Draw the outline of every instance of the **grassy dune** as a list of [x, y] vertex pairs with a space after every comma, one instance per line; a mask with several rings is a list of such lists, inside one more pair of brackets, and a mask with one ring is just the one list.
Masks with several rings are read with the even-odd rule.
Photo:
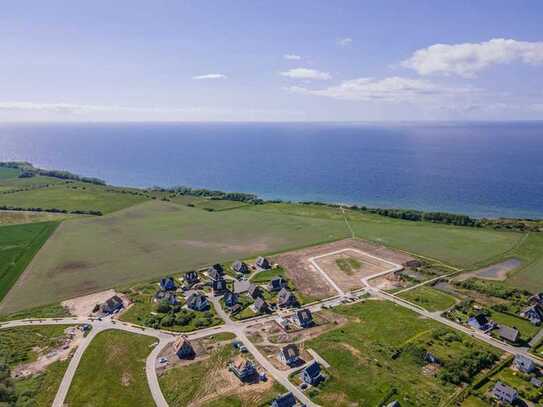
[[146, 336], [119, 331], [106, 331], [97, 335], [85, 352], [76, 373], [67, 396], [67, 404], [71, 406], [109, 406], [113, 400], [116, 407], [129, 407], [136, 406], [143, 407], [155, 405], [148, 387], [145, 371], [145, 362], [148, 355], [151, 351], [150, 345], [157, 340]]

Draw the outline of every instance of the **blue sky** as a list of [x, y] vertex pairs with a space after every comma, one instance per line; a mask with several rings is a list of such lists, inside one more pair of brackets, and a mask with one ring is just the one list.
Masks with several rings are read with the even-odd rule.
[[336, 121], [467, 120], [518, 120], [543, 118], [543, 2], [539, 1], [288, 1], [91, 1], [30, 1], [4, 2], [0, 16], [0, 121]]

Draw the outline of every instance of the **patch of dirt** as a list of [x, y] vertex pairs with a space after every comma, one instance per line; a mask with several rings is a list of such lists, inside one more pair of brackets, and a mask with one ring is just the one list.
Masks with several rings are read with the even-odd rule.
[[458, 281], [463, 281], [469, 278], [473, 277], [477, 277], [477, 278], [495, 281], [503, 281], [507, 278], [507, 274], [511, 271], [521, 266], [522, 262], [518, 259], [513, 258], [493, 265], [488, 266], [472, 272], [462, 274], [455, 279]]
[[[288, 276], [293, 282], [298, 290], [304, 294], [320, 299], [326, 298], [336, 295], [335, 291], [321, 274], [309, 262], [309, 258], [344, 249], [356, 249], [384, 259], [397, 264], [401, 264], [414, 258], [401, 252], [396, 251], [383, 246], [358, 239], [347, 239], [339, 241], [311, 247], [279, 255], [271, 259], [286, 270]], [[360, 256], [359, 252], [351, 251], [348, 257], [353, 257], [361, 262], [361, 268], [353, 271], [352, 277], [341, 271], [335, 262], [336, 258], [332, 256], [322, 258], [318, 264], [326, 272], [332, 272], [330, 276], [341, 288], [350, 289], [361, 287], [360, 278], [365, 276], [368, 272], [372, 273], [377, 270], [384, 270], [391, 267], [388, 263], [386, 267], [374, 259]]]
[[92, 311], [96, 304], [100, 304], [104, 302], [108, 299], [115, 295], [117, 295], [123, 299], [123, 302], [128, 303], [128, 299], [121, 294], [117, 293], [115, 290], [111, 289], [111, 290], [104, 291], [71, 299], [62, 302], [61, 305], [68, 309], [71, 314], [78, 317], [87, 317], [92, 314]]
[[72, 262], [67, 262], [63, 264], [53, 272], [56, 274], [59, 273], [75, 273], [93, 266], [90, 263], [82, 261], [70, 261]]
[[[83, 338], [83, 332], [75, 327], [70, 327], [65, 330], [66, 336], [66, 341], [58, 348], [50, 350], [45, 354], [40, 356], [34, 361], [16, 366], [11, 372], [12, 377], [20, 378], [30, 376], [44, 371], [51, 364], [58, 361], [63, 361], [69, 358], [71, 354], [79, 345]], [[40, 351], [38, 348], [34, 350]]]
[[131, 377], [129, 373], [127, 372], [123, 372], [121, 379], [121, 384], [126, 387], [127, 387], [130, 385], [131, 381]]

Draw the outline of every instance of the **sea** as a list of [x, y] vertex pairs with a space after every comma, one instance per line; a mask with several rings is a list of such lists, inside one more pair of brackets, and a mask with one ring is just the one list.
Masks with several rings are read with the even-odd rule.
[[543, 218], [543, 121], [539, 122], [447, 123], [397, 123], [393, 124], [357, 123], [126, 123], [0, 124], [0, 161], [26, 160], [41, 168], [66, 170], [83, 175], [102, 178], [110, 184], [141, 187], [162, 186], [185, 186], [254, 193], [265, 199], [279, 199], [297, 201], [318, 201], [393, 208], [404, 208], [461, 213], [479, 217], [502, 217]]

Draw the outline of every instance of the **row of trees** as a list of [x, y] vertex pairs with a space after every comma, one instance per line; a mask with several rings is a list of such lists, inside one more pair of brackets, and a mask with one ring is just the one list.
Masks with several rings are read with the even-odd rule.
[[218, 200], [228, 200], [254, 204], [262, 204], [264, 201], [254, 194], [243, 193], [239, 192], [227, 192], [215, 190], [203, 189], [195, 189], [183, 186], [177, 186], [179, 187], [167, 188], [154, 187], [151, 191], [156, 191], [181, 195], [185, 195], [203, 197]]
[[100, 210], [70, 210], [55, 208], [27, 207], [19, 207], [4, 205], [0, 205], [0, 210], [21, 211], [45, 212], [50, 213], [78, 214], [87, 215], [102, 216], [103, 214]]
[[62, 179], [82, 182], [100, 185], [106, 185], [105, 181], [98, 178], [80, 176], [67, 171], [55, 170], [47, 170], [34, 167], [31, 163], [28, 162], [12, 161], [10, 162], [0, 162], [0, 167], [18, 169], [21, 171], [20, 177], [25, 178], [31, 177], [37, 175], [45, 176]]

